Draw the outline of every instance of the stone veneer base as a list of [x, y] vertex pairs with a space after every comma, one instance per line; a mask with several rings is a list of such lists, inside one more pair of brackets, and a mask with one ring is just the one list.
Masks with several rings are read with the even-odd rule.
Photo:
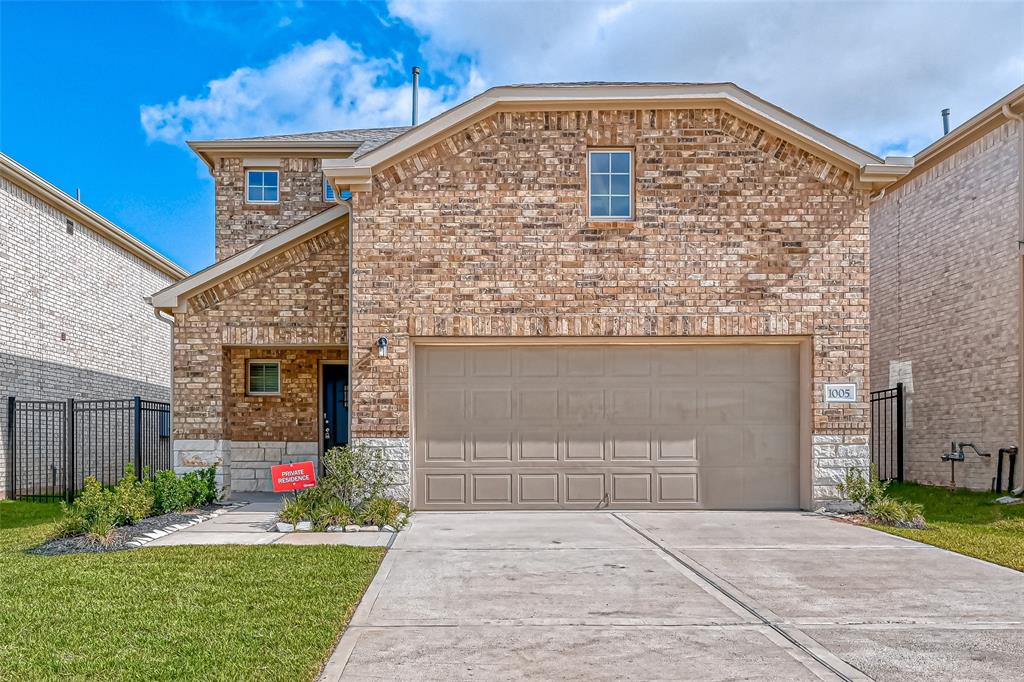
[[867, 434], [838, 434], [832, 435], [820, 434], [812, 436], [812, 450], [813, 498], [815, 508], [824, 502], [841, 498], [837, 488], [838, 484], [843, 481], [850, 468], [857, 467], [866, 473], [870, 469], [870, 451]]

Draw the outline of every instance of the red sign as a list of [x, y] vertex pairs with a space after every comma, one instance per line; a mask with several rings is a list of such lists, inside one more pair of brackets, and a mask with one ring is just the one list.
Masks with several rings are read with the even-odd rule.
[[271, 468], [273, 488], [275, 492], [282, 492], [294, 490], [298, 490], [315, 487], [316, 483], [313, 461], [306, 461], [288, 464], [276, 465]]

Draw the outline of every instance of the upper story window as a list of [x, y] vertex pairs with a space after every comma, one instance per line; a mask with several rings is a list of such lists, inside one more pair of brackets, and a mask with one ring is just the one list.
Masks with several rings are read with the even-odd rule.
[[323, 197], [325, 202], [333, 202], [335, 199], [335, 193], [333, 188], [331, 184], [326, 176], [324, 176], [323, 181]]
[[246, 170], [246, 199], [248, 203], [277, 203], [279, 199], [279, 173], [275, 170]]
[[248, 382], [247, 393], [251, 395], [280, 395], [280, 361], [251, 360], [248, 364]]
[[589, 217], [597, 219], [631, 219], [633, 210], [632, 151], [611, 149], [605, 150], [589, 150]]

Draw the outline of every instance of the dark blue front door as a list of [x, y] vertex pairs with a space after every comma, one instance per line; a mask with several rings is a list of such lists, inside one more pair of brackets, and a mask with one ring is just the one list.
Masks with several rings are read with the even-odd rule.
[[323, 425], [324, 451], [334, 447], [346, 445], [348, 441], [348, 365], [329, 364], [323, 366], [323, 404], [324, 408]]

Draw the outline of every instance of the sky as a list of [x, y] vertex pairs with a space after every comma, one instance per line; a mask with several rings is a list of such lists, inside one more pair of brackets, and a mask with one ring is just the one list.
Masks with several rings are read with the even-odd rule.
[[574, 81], [730, 81], [853, 143], [882, 156], [914, 154], [941, 135], [940, 109], [949, 107], [956, 126], [1024, 82], [1024, 2], [646, 2], [639, 0], [522, 2], [390, 0], [386, 2], [14, 2], [0, 0], [0, 150], [70, 194], [80, 188], [83, 202], [189, 270], [197, 270], [213, 262], [214, 198], [212, 178], [184, 142], [190, 140], [408, 124], [411, 102], [409, 69], [421, 65], [421, 121], [493, 86], [514, 83]]

